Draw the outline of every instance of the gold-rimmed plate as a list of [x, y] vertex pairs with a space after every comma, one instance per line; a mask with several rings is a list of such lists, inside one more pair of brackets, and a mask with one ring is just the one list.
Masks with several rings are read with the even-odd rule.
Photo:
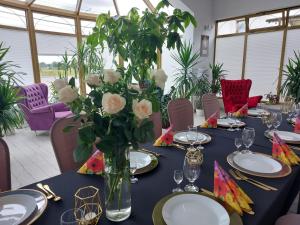
[[32, 224], [42, 215], [46, 208], [48, 203], [48, 201], [46, 197], [42, 192], [32, 189], [20, 189], [16, 190], [3, 192], [0, 193], [0, 197], [11, 195], [19, 194], [26, 195], [33, 197], [35, 199], [37, 206], [37, 208], [33, 214], [28, 219], [26, 223], [27, 224], [29, 225]]
[[[286, 131], [282, 131], [278, 130], [277, 132], [276, 130], [277, 135], [284, 141], [289, 144], [293, 144], [297, 145], [300, 144], [300, 134], [299, 134], [292, 132]], [[264, 134], [267, 138], [272, 139], [273, 139], [273, 135], [274, 131], [272, 130], [270, 131], [268, 131], [264, 132]]]
[[[211, 136], [205, 133], [201, 132], [193, 132], [193, 131], [190, 133], [194, 134], [194, 138], [195, 140], [194, 144], [196, 145], [209, 143], [211, 140], [212, 139]], [[187, 139], [187, 132], [190, 132], [188, 131], [180, 131], [175, 133], [173, 139], [174, 137], [174, 142], [176, 142], [182, 144], [190, 144]]]
[[265, 115], [266, 116], [270, 114], [270, 112], [266, 111], [268, 110], [253, 108], [255, 109], [248, 109], [248, 115], [251, 116], [257, 117]]
[[[187, 194], [186, 192], [184, 193], [173, 193], [164, 197], [157, 202], [153, 210], [152, 215], [153, 224], [156, 225], [166, 225], [166, 223], [163, 218], [162, 211], [165, 204], [168, 200], [175, 196], [180, 195]], [[219, 200], [212, 196], [204, 193], [190, 193], [193, 194], [202, 195], [214, 200], [223, 205], [227, 212], [229, 216], [230, 220], [230, 225], [243, 225], [242, 219], [241, 218], [239, 214], [231, 210], [229, 210], [225, 203], [220, 200]], [[185, 222], [188, 224], [188, 221]]]
[[[247, 124], [246, 123], [241, 121], [237, 119], [225, 118], [220, 118], [222, 119], [218, 119], [217, 124], [220, 127], [230, 128], [231, 127], [235, 128], [239, 127], [243, 127]], [[230, 125], [230, 120], [233, 123], [231, 124]]]
[[158, 164], [158, 160], [156, 156], [153, 154], [149, 152], [143, 151], [143, 149], [139, 149], [141, 150], [136, 150], [130, 151], [130, 159], [131, 163], [136, 164], [137, 168], [134, 174], [136, 175], [145, 173], [150, 171], [156, 168]]
[[[236, 154], [232, 153], [231, 154], [227, 156], [227, 162], [234, 168], [238, 170], [247, 174], [259, 177], [270, 178], [279, 178], [287, 176], [292, 172], [291, 167], [285, 164], [278, 160], [274, 159], [269, 155], [261, 153], [253, 152], [255, 153], [248, 153], [251, 154], [255, 154], [258, 156], [262, 156], [263, 161], [267, 163], [269, 159], [270, 163], [272, 159], [275, 163], [269, 165], [274, 165], [274, 167], [270, 169], [274, 172], [257, 172], [257, 168], [251, 170], [251, 168], [247, 166], [243, 167], [237, 164], [235, 160]], [[261, 169], [265, 171], [265, 167]], [[237, 153], [240, 154], [244, 154], [242, 153]]]

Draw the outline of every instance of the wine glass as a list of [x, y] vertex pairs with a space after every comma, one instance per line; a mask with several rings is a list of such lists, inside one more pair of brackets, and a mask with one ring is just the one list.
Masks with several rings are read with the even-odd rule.
[[185, 191], [190, 192], [198, 192], [199, 190], [199, 188], [198, 187], [194, 185], [194, 183], [198, 178], [200, 174], [200, 167], [202, 162], [199, 157], [198, 159], [197, 157], [197, 152], [201, 153], [200, 152], [199, 150], [196, 150], [192, 151], [188, 151], [188, 152], [185, 157], [184, 161], [183, 168], [184, 175], [189, 182], [184, 188]]
[[197, 128], [192, 126], [188, 126], [188, 131], [186, 132], [186, 136], [188, 143], [189, 143], [191, 148], [193, 148], [194, 145], [197, 141], [198, 132], [197, 134]]
[[227, 120], [230, 127], [226, 130], [233, 132], [231, 131], [235, 131], [235, 129], [233, 129], [234, 120], [233, 119], [233, 114], [230, 112], [228, 112], [228, 118], [227, 116], [228, 119]]
[[69, 209], [65, 211], [61, 214], [60, 223], [60, 225], [78, 225], [79, 223], [76, 218], [83, 218], [83, 211], [80, 209]]
[[138, 178], [134, 177], [134, 173], [135, 173], [137, 169], [137, 165], [136, 161], [131, 159], [130, 162], [130, 167], [131, 179], [130, 179], [132, 184], [136, 183], [138, 180]]
[[280, 112], [274, 112], [273, 115], [273, 124], [275, 132], [277, 130], [278, 130], [277, 128], [279, 127], [282, 121], [282, 113]]
[[246, 150], [242, 150], [242, 153], [251, 153], [250, 148], [254, 141], [255, 137], [255, 129], [250, 127], [247, 127], [243, 129], [242, 135], [242, 139], [244, 146], [245, 144]]
[[180, 188], [179, 184], [180, 186], [180, 184], [183, 180], [183, 171], [181, 170], [174, 170], [174, 174], [173, 176], [175, 183], [176, 181], [177, 187], [171, 191], [174, 192], [182, 192], [184, 191]]
[[236, 147], [236, 152], [235, 150], [234, 154], [238, 154], [239, 153], [239, 149], [242, 145], [243, 143], [242, 138], [235, 138], [234, 142]]
[[271, 113], [266, 117], [265, 121], [266, 127], [267, 125], [268, 130], [266, 131], [267, 133], [270, 132], [273, 125], [273, 117]]

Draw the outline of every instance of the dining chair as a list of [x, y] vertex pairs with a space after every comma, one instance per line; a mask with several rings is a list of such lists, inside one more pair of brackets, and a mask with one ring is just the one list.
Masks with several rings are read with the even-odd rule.
[[193, 108], [192, 103], [187, 99], [181, 98], [179, 99], [171, 100], [168, 104], [167, 109], [168, 111], [169, 121], [173, 126], [173, 131], [178, 131], [187, 130], [188, 126], [192, 126], [194, 122], [193, 115]]
[[204, 111], [205, 120], [206, 119], [207, 119], [213, 114], [216, 112], [217, 112], [217, 116], [219, 119], [220, 115], [220, 106], [217, 98], [215, 94], [211, 93], [207, 93], [202, 96], [202, 107]]
[[153, 122], [154, 128], [153, 127], [154, 135], [155, 140], [161, 136], [162, 132], [162, 122], [161, 113], [159, 112], [154, 112], [150, 117], [150, 120]]
[[[67, 171], [74, 170], [78, 169], [83, 163], [78, 163], [74, 161], [73, 152], [77, 146], [78, 134], [78, 129], [80, 126], [80, 118], [75, 121], [73, 116], [70, 117], [63, 118], [56, 120], [51, 128], [50, 133], [50, 137], [53, 148], [61, 173], [63, 173]], [[73, 127], [68, 131], [64, 131], [64, 127], [71, 126]]]
[[10, 158], [9, 149], [5, 141], [1, 138], [0, 139], [0, 192], [3, 191], [7, 191], [11, 189], [11, 179], [10, 162]]
[[300, 222], [300, 214], [288, 214], [286, 215], [285, 215], [277, 219], [277, 222], [276, 220], [275, 225], [298, 225], [300, 224], [299, 220]]

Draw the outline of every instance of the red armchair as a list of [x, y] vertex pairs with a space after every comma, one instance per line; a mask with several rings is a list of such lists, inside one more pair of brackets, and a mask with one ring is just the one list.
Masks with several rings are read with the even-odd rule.
[[221, 82], [221, 86], [224, 105], [225, 112], [234, 112], [241, 108], [244, 105], [248, 103], [250, 89], [253, 82], [249, 79], [241, 80], [228, 80], [222, 79]]

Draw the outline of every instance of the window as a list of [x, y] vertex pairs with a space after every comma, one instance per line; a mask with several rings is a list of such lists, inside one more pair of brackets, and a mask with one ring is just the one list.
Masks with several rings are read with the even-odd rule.
[[35, 28], [36, 30], [47, 31], [57, 32], [66, 33], [75, 34], [75, 23], [74, 19], [66, 18], [64, 17], [52, 16], [44, 14], [37, 13], [33, 13], [34, 22]]
[[226, 35], [230, 34], [241, 33], [245, 32], [245, 19], [243, 18], [239, 19], [231, 20], [228, 21], [218, 22], [218, 30], [217, 34], [220, 35]]
[[35, 0], [34, 3], [34, 5], [40, 5], [52, 7], [60, 9], [70, 10], [71, 11], [75, 11], [77, 2], [77, 0]]
[[292, 10], [290, 10], [289, 15], [289, 21], [288, 25], [291, 26], [300, 26], [300, 8]]
[[254, 29], [258, 29], [265, 28], [282, 26], [283, 24], [283, 13], [281, 12], [277, 13], [276, 13], [265, 15], [260, 16], [252, 17], [249, 18], [249, 28], [250, 30]]
[[81, 20], [81, 29], [82, 35], [88, 35], [92, 33], [94, 26], [95, 28], [96, 22], [94, 21]]
[[26, 28], [26, 24], [25, 11], [21, 10], [14, 9], [12, 8], [0, 6], [0, 24], [3, 25], [18, 27], [22, 28]]
[[[80, 11], [84, 13], [90, 13], [97, 14], [106, 13], [109, 11], [112, 16], [117, 15], [116, 10], [114, 5], [113, 0], [82, 0], [82, 3]], [[125, 3], [128, 4], [128, 2]]]
[[144, 11], [147, 7], [143, 0], [130, 0], [132, 1], [117, 0], [117, 4], [121, 15], [127, 15], [131, 8], [135, 7], [139, 9], [140, 12]]

